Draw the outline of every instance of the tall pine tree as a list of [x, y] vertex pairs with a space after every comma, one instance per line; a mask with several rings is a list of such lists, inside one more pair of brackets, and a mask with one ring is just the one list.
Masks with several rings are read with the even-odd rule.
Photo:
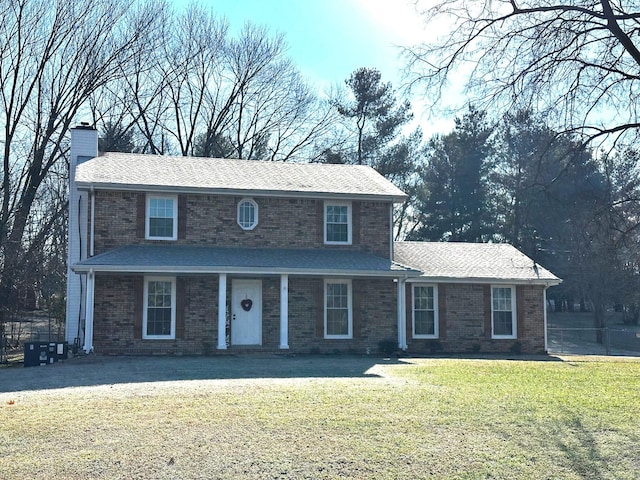
[[425, 150], [426, 162], [418, 171], [422, 182], [417, 194], [417, 210], [418, 224], [409, 237], [414, 240], [479, 242], [489, 240], [493, 235], [494, 209], [487, 180], [491, 170], [492, 147], [489, 139], [493, 128], [488, 124], [485, 112], [470, 106], [468, 112], [461, 118], [456, 118], [454, 131], [444, 136], [436, 136], [430, 140]]
[[401, 130], [412, 118], [411, 107], [408, 101], [398, 102], [391, 84], [382, 82], [381, 73], [376, 69], [360, 68], [354, 71], [345, 82], [349, 89], [350, 99], [334, 101], [338, 112], [344, 119], [347, 130], [352, 133], [352, 140], [346, 143], [351, 147], [342, 153], [344, 162], [376, 167], [380, 164], [386, 172], [398, 173], [403, 167], [402, 163], [391, 165], [388, 160], [391, 156], [388, 151], [398, 140], [401, 136]]

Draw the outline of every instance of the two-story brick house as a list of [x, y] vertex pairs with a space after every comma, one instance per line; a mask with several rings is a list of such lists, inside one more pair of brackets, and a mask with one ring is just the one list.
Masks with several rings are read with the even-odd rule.
[[[454, 288], [432, 289], [434, 277], [405, 256], [394, 260], [393, 205], [405, 199], [406, 195], [368, 166], [303, 164], [110, 153], [98, 156], [96, 130], [80, 127], [72, 130], [70, 169], [69, 246], [66, 339], [87, 351], [120, 354], [204, 354], [243, 351], [349, 352], [362, 353], [377, 351], [380, 341], [390, 341], [405, 349], [429, 350], [437, 338], [423, 320], [427, 317], [446, 338], [443, 344], [452, 351], [474, 347], [461, 336], [477, 334], [473, 327], [456, 329]], [[538, 285], [533, 295], [536, 306], [518, 314], [518, 326], [544, 323], [543, 289], [558, 280], [545, 270], [542, 277], [532, 272], [530, 278], [520, 280]], [[535, 336], [523, 343], [527, 350], [543, 349], [544, 331], [522, 327], [517, 331]], [[443, 298], [439, 308], [445, 307], [444, 292], [449, 292], [447, 313], [416, 309], [430, 298]], [[486, 349], [507, 350], [507, 342], [483, 342]], [[513, 329], [505, 339], [519, 338]], [[495, 290], [497, 296], [506, 294], [506, 290]]]
[[397, 338], [397, 280], [419, 272], [392, 262], [392, 206], [406, 195], [369, 167], [266, 162], [108, 153], [97, 157], [95, 129], [77, 128], [72, 131], [69, 253], [69, 276], [67, 340], [81, 339], [83, 349], [111, 353], [150, 353], [201, 354], [230, 349], [290, 349], [301, 351], [375, 351], [380, 340]]

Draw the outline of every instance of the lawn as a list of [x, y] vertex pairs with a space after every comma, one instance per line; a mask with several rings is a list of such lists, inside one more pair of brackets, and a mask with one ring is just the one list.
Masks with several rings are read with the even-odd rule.
[[619, 358], [602, 359], [574, 357], [564, 361], [531, 361], [447, 359], [418, 359], [376, 366], [368, 377], [340, 378], [293, 378], [193, 381], [69, 388], [59, 390], [6, 393], [0, 395], [0, 478], [156, 478], [370, 478], [409, 479], [419, 478], [476, 479], [640, 479], [640, 362]]

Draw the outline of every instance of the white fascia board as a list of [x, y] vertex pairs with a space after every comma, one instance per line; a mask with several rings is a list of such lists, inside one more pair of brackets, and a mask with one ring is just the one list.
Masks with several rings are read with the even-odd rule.
[[209, 195], [245, 196], [268, 197], [293, 198], [322, 199], [344, 199], [379, 201], [386, 202], [401, 203], [406, 200], [407, 196], [369, 194], [317, 192], [307, 191], [270, 190], [248, 189], [232, 189], [189, 187], [158, 185], [138, 185], [105, 183], [83, 182], [77, 182], [77, 188], [83, 190], [105, 190], [139, 192], [200, 194]]
[[488, 284], [511, 285], [526, 285], [555, 286], [563, 282], [561, 279], [533, 279], [511, 278], [498, 278], [470, 277], [466, 278], [462, 277], [446, 277], [424, 276], [408, 278], [406, 282], [415, 283], [443, 283], [466, 284]]
[[374, 277], [403, 278], [409, 275], [417, 275], [417, 273], [405, 272], [354, 270], [342, 270], [338, 272], [334, 270], [311, 269], [271, 268], [237, 267], [188, 267], [175, 267], [122, 265], [103, 265], [79, 266], [75, 265], [70, 268], [77, 273], [84, 273], [91, 270], [97, 273], [125, 273], [138, 274], [142, 273], [149, 274], [153, 273], [177, 275], [194, 274], [245, 274], [278, 275], [286, 274], [308, 276], [359, 277]]

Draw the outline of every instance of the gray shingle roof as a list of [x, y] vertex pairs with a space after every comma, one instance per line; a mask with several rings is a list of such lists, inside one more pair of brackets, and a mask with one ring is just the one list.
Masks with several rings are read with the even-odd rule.
[[193, 157], [180, 157], [119, 153], [104, 153], [77, 166], [75, 179], [78, 186], [105, 188], [135, 188], [141, 190], [201, 190], [214, 193], [260, 193], [268, 195], [313, 196], [331, 195], [335, 196], [383, 198], [401, 202], [407, 195], [370, 167], [354, 165], [309, 164]]
[[517, 283], [559, 284], [560, 279], [509, 244], [458, 243], [452, 242], [395, 242], [394, 247], [394, 261], [406, 266], [410, 266], [423, 272], [423, 277], [435, 280], [472, 281], [488, 282], [493, 281], [509, 281]]
[[75, 271], [84, 272], [90, 269], [103, 272], [143, 272], [210, 273], [260, 273], [319, 274], [323, 275], [338, 274], [358, 276], [386, 276], [395, 277], [404, 273], [416, 275], [420, 273], [383, 258], [362, 252], [332, 249], [298, 249], [242, 248], [169, 245], [132, 245], [118, 248], [79, 262], [72, 267]]

